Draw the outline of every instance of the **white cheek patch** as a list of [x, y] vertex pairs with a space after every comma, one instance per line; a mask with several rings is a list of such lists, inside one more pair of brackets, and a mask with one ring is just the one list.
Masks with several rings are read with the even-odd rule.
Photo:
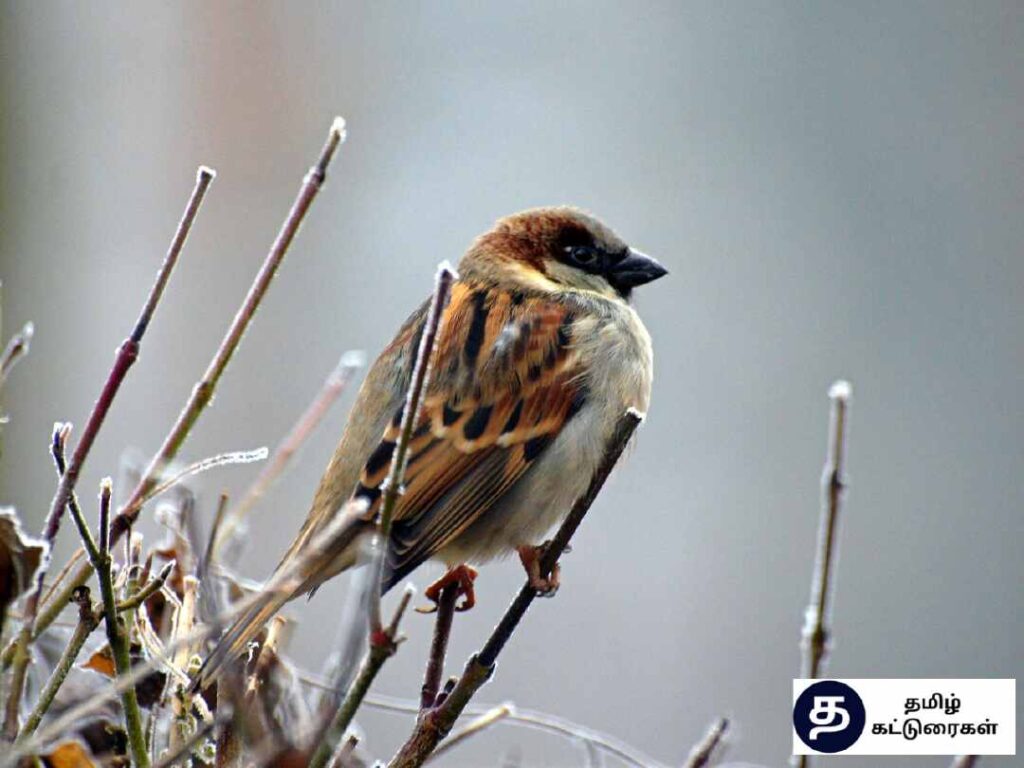
[[604, 277], [588, 273], [581, 270], [551, 259], [545, 259], [544, 264], [548, 277], [552, 280], [562, 285], [580, 290], [589, 290], [609, 297], [617, 295], [614, 290]]

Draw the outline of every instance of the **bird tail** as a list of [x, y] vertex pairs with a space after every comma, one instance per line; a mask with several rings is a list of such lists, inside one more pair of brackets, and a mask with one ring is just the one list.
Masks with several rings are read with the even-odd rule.
[[204, 661], [192, 684], [192, 690], [196, 691], [209, 685], [221, 672], [226, 664], [242, 655], [267, 623], [283, 606], [300, 592], [300, 588], [266, 588], [247, 609], [237, 616], [211, 653]]
[[356, 554], [352, 545], [361, 534], [372, 528], [372, 523], [359, 514], [341, 515], [320, 531], [303, 531], [290, 548], [260, 595], [235, 618], [214, 649], [203, 663], [191, 686], [193, 691], [204, 688], [218, 676], [226, 664], [243, 654], [265, 625], [285, 604], [297, 596], [315, 589], [321, 583], [355, 564]]

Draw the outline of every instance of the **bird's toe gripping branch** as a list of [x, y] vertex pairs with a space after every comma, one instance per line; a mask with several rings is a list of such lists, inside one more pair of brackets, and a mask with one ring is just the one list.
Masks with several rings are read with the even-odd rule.
[[455, 584], [458, 588], [457, 598], [462, 597], [462, 602], [456, 606], [455, 610], [460, 612], [469, 610], [474, 606], [476, 601], [474, 583], [479, 571], [469, 566], [464, 564], [450, 569], [440, 578], [428, 586], [424, 591], [425, 597], [432, 602], [432, 606], [415, 609], [419, 612], [427, 614], [436, 612], [442, 591], [447, 587]]
[[545, 576], [540, 573], [540, 560], [550, 541], [538, 546], [528, 545], [517, 547], [517, 552], [526, 572], [530, 587], [534, 589], [539, 597], [553, 597], [558, 591], [560, 584], [560, 567], [558, 563], [554, 565], [549, 575]]

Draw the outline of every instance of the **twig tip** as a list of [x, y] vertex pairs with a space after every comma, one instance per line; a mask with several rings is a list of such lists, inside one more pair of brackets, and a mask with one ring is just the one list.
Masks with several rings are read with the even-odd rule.
[[364, 350], [348, 350], [342, 354], [338, 366], [339, 369], [346, 369], [350, 370], [365, 367], [367, 360], [367, 356]]
[[339, 143], [344, 142], [347, 138], [347, 124], [345, 119], [340, 116], [335, 116], [330, 129], [332, 136], [336, 138]]
[[216, 170], [206, 165], [200, 165], [197, 170], [197, 183], [211, 181], [216, 178], [217, 173]]
[[836, 381], [830, 386], [828, 394], [830, 399], [840, 401], [845, 403], [849, 400], [852, 394], [852, 388], [850, 384], [847, 380], [841, 379]]

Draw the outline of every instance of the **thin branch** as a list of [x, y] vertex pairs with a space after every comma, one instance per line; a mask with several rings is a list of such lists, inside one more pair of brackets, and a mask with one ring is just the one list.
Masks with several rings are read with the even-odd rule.
[[[138, 516], [142, 502], [162, 480], [167, 467], [175, 458], [198, 419], [212, 399], [219, 381], [263, 299], [305, 216], [325, 180], [328, 166], [345, 136], [344, 120], [335, 118], [318, 160], [306, 175], [295, 201], [237, 313], [202, 377], [195, 387], [173, 426], [127, 501], [112, 521], [111, 537], [114, 542], [118, 541]], [[67, 600], [73, 587], [85, 583], [91, 573], [91, 565], [84, 565], [76, 574], [71, 584], [56, 597], [58, 602]], [[49, 611], [45, 616], [52, 621]]]
[[[536, 596], [536, 592], [527, 581], [509, 607], [480, 652], [470, 658], [460, 679], [444, 701], [418, 720], [411, 736], [389, 763], [390, 768], [409, 768], [422, 765], [441, 740], [448, 734], [472, 697], [487, 681], [493, 672], [495, 661]], [[578, 499], [541, 556], [539, 563], [541, 576], [546, 577], [551, 571], [581, 523], [643, 416], [632, 408], [619, 419], [600, 465], [584, 494]]]
[[11, 337], [0, 356], [0, 388], [4, 384], [11, 370], [29, 351], [32, 338], [34, 334], [34, 324], [28, 321], [22, 329]]
[[977, 755], [962, 755], [954, 758], [953, 762], [951, 764], [951, 768], [975, 768], [979, 759]]
[[154, 487], [141, 502], [143, 504], [153, 498], [165, 492], [186, 478], [219, 467], [230, 465], [251, 463], [265, 460], [269, 454], [267, 447], [260, 448], [248, 451], [231, 451], [204, 458], [192, 463]]
[[388, 627], [382, 630], [379, 635], [371, 639], [370, 646], [355, 678], [350, 686], [340, 706], [321, 737], [317, 741], [318, 745], [309, 764], [310, 768], [324, 768], [332, 758], [336, 748], [363, 701], [373, 681], [383, 665], [396, 651], [402, 639], [398, 635], [399, 624], [413, 596], [413, 589], [406, 589]]
[[443, 754], [457, 746], [465, 740], [513, 715], [515, 711], [513, 705], [507, 703], [496, 706], [478, 717], [468, 724], [452, 734], [441, 744], [435, 749], [425, 762], [430, 762], [438, 758]]
[[[171, 750], [175, 750], [188, 740], [188, 722], [192, 707], [192, 697], [188, 683], [172, 683], [172, 721], [170, 725], [169, 744]], [[176, 640], [189, 635], [193, 631], [196, 612], [196, 602], [199, 586], [197, 579], [192, 576], [185, 576], [182, 583], [183, 593], [181, 603], [176, 615], [172, 631], [172, 639]], [[172, 662], [173, 666], [188, 675], [189, 662], [193, 646], [187, 643], [179, 646], [173, 656]]]
[[163, 587], [176, 564], [176, 560], [172, 560], [164, 565], [164, 566], [155, 578], [151, 580], [133, 595], [119, 602], [117, 606], [118, 612], [122, 612], [134, 610], [146, 602], [149, 598]]
[[221, 546], [230, 539], [236, 529], [251, 509], [282, 474], [299, 448], [313, 432], [332, 405], [344, 391], [356, 371], [365, 364], [363, 354], [354, 352], [346, 352], [324, 382], [320, 390], [284, 439], [276, 448], [270, 462], [266, 465], [238, 503], [230, 509], [218, 528], [216, 537], [212, 539], [215, 552], [219, 551]]
[[370, 593], [370, 636], [381, 633], [381, 600], [384, 571], [387, 560], [393, 513], [402, 490], [408, 457], [408, 446], [417, 421], [421, 399], [429, 378], [433, 352], [440, 328], [442, 316], [452, 284], [458, 276], [447, 262], [443, 262], [438, 268], [435, 280], [435, 288], [423, 329], [402, 414], [400, 434], [393, 451], [391, 464], [384, 488], [377, 528], [378, 549], [376, 562], [372, 565], [374, 578]]
[[[832, 579], [835, 556], [839, 514], [845, 488], [844, 467], [847, 412], [851, 391], [850, 383], [840, 380], [832, 384], [828, 392], [831, 403], [828, 450], [821, 481], [821, 493], [822, 497], [815, 564], [812, 577], [810, 602], [806, 610], [801, 643], [803, 653], [802, 678], [816, 679], [821, 672], [830, 644], [829, 627], [833, 586]], [[794, 757], [794, 764], [802, 768], [809, 765], [808, 755]]]
[[[585, 742], [635, 768], [666, 768], [663, 764], [614, 736], [548, 713], [514, 707], [512, 712], [502, 720], [509, 724], [562, 736], [575, 742]], [[418, 702], [389, 696], [376, 695], [366, 697], [365, 705], [382, 711], [418, 715], [420, 711]], [[463, 715], [482, 715], [493, 709], [492, 704], [467, 705], [463, 711]], [[306, 675], [299, 678], [305, 684], [327, 689], [328, 685]]]
[[719, 718], [710, 728], [702, 740], [695, 745], [691, 750], [684, 768], [705, 768], [709, 765], [714, 752], [720, 745], [729, 726], [728, 718]]
[[[30, 591], [26, 600], [20, 629], [13, 641], [14, 649], [12, 656], [13, 666], [3, 725], [3, 739], [13, 741], [18, 734], [20, 712], [28, 666], [31, 659], [30, 645], [33, 635], [46, 575], [51, 561], [53, 545], [60, 526], [63, 508], [55, 511], [51, 510], [46, 520], [41, 537], [45, 548]], [[55, 423], [52, 435], [51, 450], [62, 476], [65, 469], [64, 460], [67, 441], [71, 428], [70, 424]]]
[[176, 749], [171, 749], [154, 764], [152, 768], [171, 768], [190, 756], [197, 746], [204, 740], [211, 736], [216, 728], [226, 723], [227, 718], [218, 717], [204, 723], [185, 741], [178, 745]]
[[456, 602], [459, 596], [459, 584], [452, 583], [442, 589], [438, 599], [434, 632], [421, 693], [420, 706], [422, 712], [435, 706], [443, 674], [444, 664], [454, 616]]
[[220, 345], [160, 449], [154, 457], [127, 501], [119, 511], [113, 532], [120, 535], [138, 514], [142, 501], [161, 480], [167, 467], [175, 458], [197, 420], [211, 400], [221, 378], [262, 301], [304, 218], [325, 180], [327, 168], [345, 136], [344, 120], [335, 118], [318, 160], [305, 177], [294, 203], [249, 290]]
[[35, 732], [73, 666], [87, 639], [98, 625], [99, 620], [93, 608], [89, 588], [84, 586], [76, 590], [74, 601], [79, 607], [78, 622], [54, 669], [39, 695], [36, 705], [28, 717], [18, 736], [20, 742]]
[[[98, 555], [93, 564], [99, 583], [105, 612], [104, 617], [108, 639], [118, 677], [128, 676], [131, 672], [130, 646], [125, 625], [118, 615], [112, 573], [112, 560], [109, 549], [109, 518], [112, 489], [110, 479], [106, 478], [101, 484], [100, 503], [100, 543]], [[148, 768], [150, 762], [144, 734], [143, 723], [135, 686], [131, 685], [122, 692], [121, 701], [131, 755], [135, 768]]]
[[[179, 647], [205, 642], [219, 633], [222, 626], [248, 611], [270, 592], [291, 592], [307, 579], [309, 573], [319, 570], [337, 549], [336, 542], [350, 532], [354, 520], [365, 514], [365, 504], [355, 503], [349, 512], [344, 507], [304, 549], [301, 557], [276, 573], [263, 587], [262, 592], [254, 592], [184, 637], [168, 643], [164, 650], [164, 654], [173, 654]], [[63, 733], [75, 723], [104, 707], [109, 700], [142, 681], [163, 664], [161, 659], [151, 658], [133, 666], [130, 674], [118, 677], [110, 687], [93, 693], [89, 698], [68, 707], [31, 738], [0, 756], [0, 768], [4, 768], [16, 764], [16, 760]], [[192, 685], [199, 685], [198, 676]]]
[[119, 348], [105, 384], [95, 404], [66, 470], [63, 474], [51, 503], [50, 516], [59, 518], [62, 514], [98, 432], [128, 371], [139, 355], [142, 340], [179, 257], [203, 199], [216, 173], [202, 165], [197, 172], [195, 185], [160, 269], [130, 335]]
[[343, 742], [338, 747], [331, 759], [328, 768], [343, 768], [347, 765], [348, 761], [354, 753], [359, 741], [358, 737], [354, 734], [349, 734]]

